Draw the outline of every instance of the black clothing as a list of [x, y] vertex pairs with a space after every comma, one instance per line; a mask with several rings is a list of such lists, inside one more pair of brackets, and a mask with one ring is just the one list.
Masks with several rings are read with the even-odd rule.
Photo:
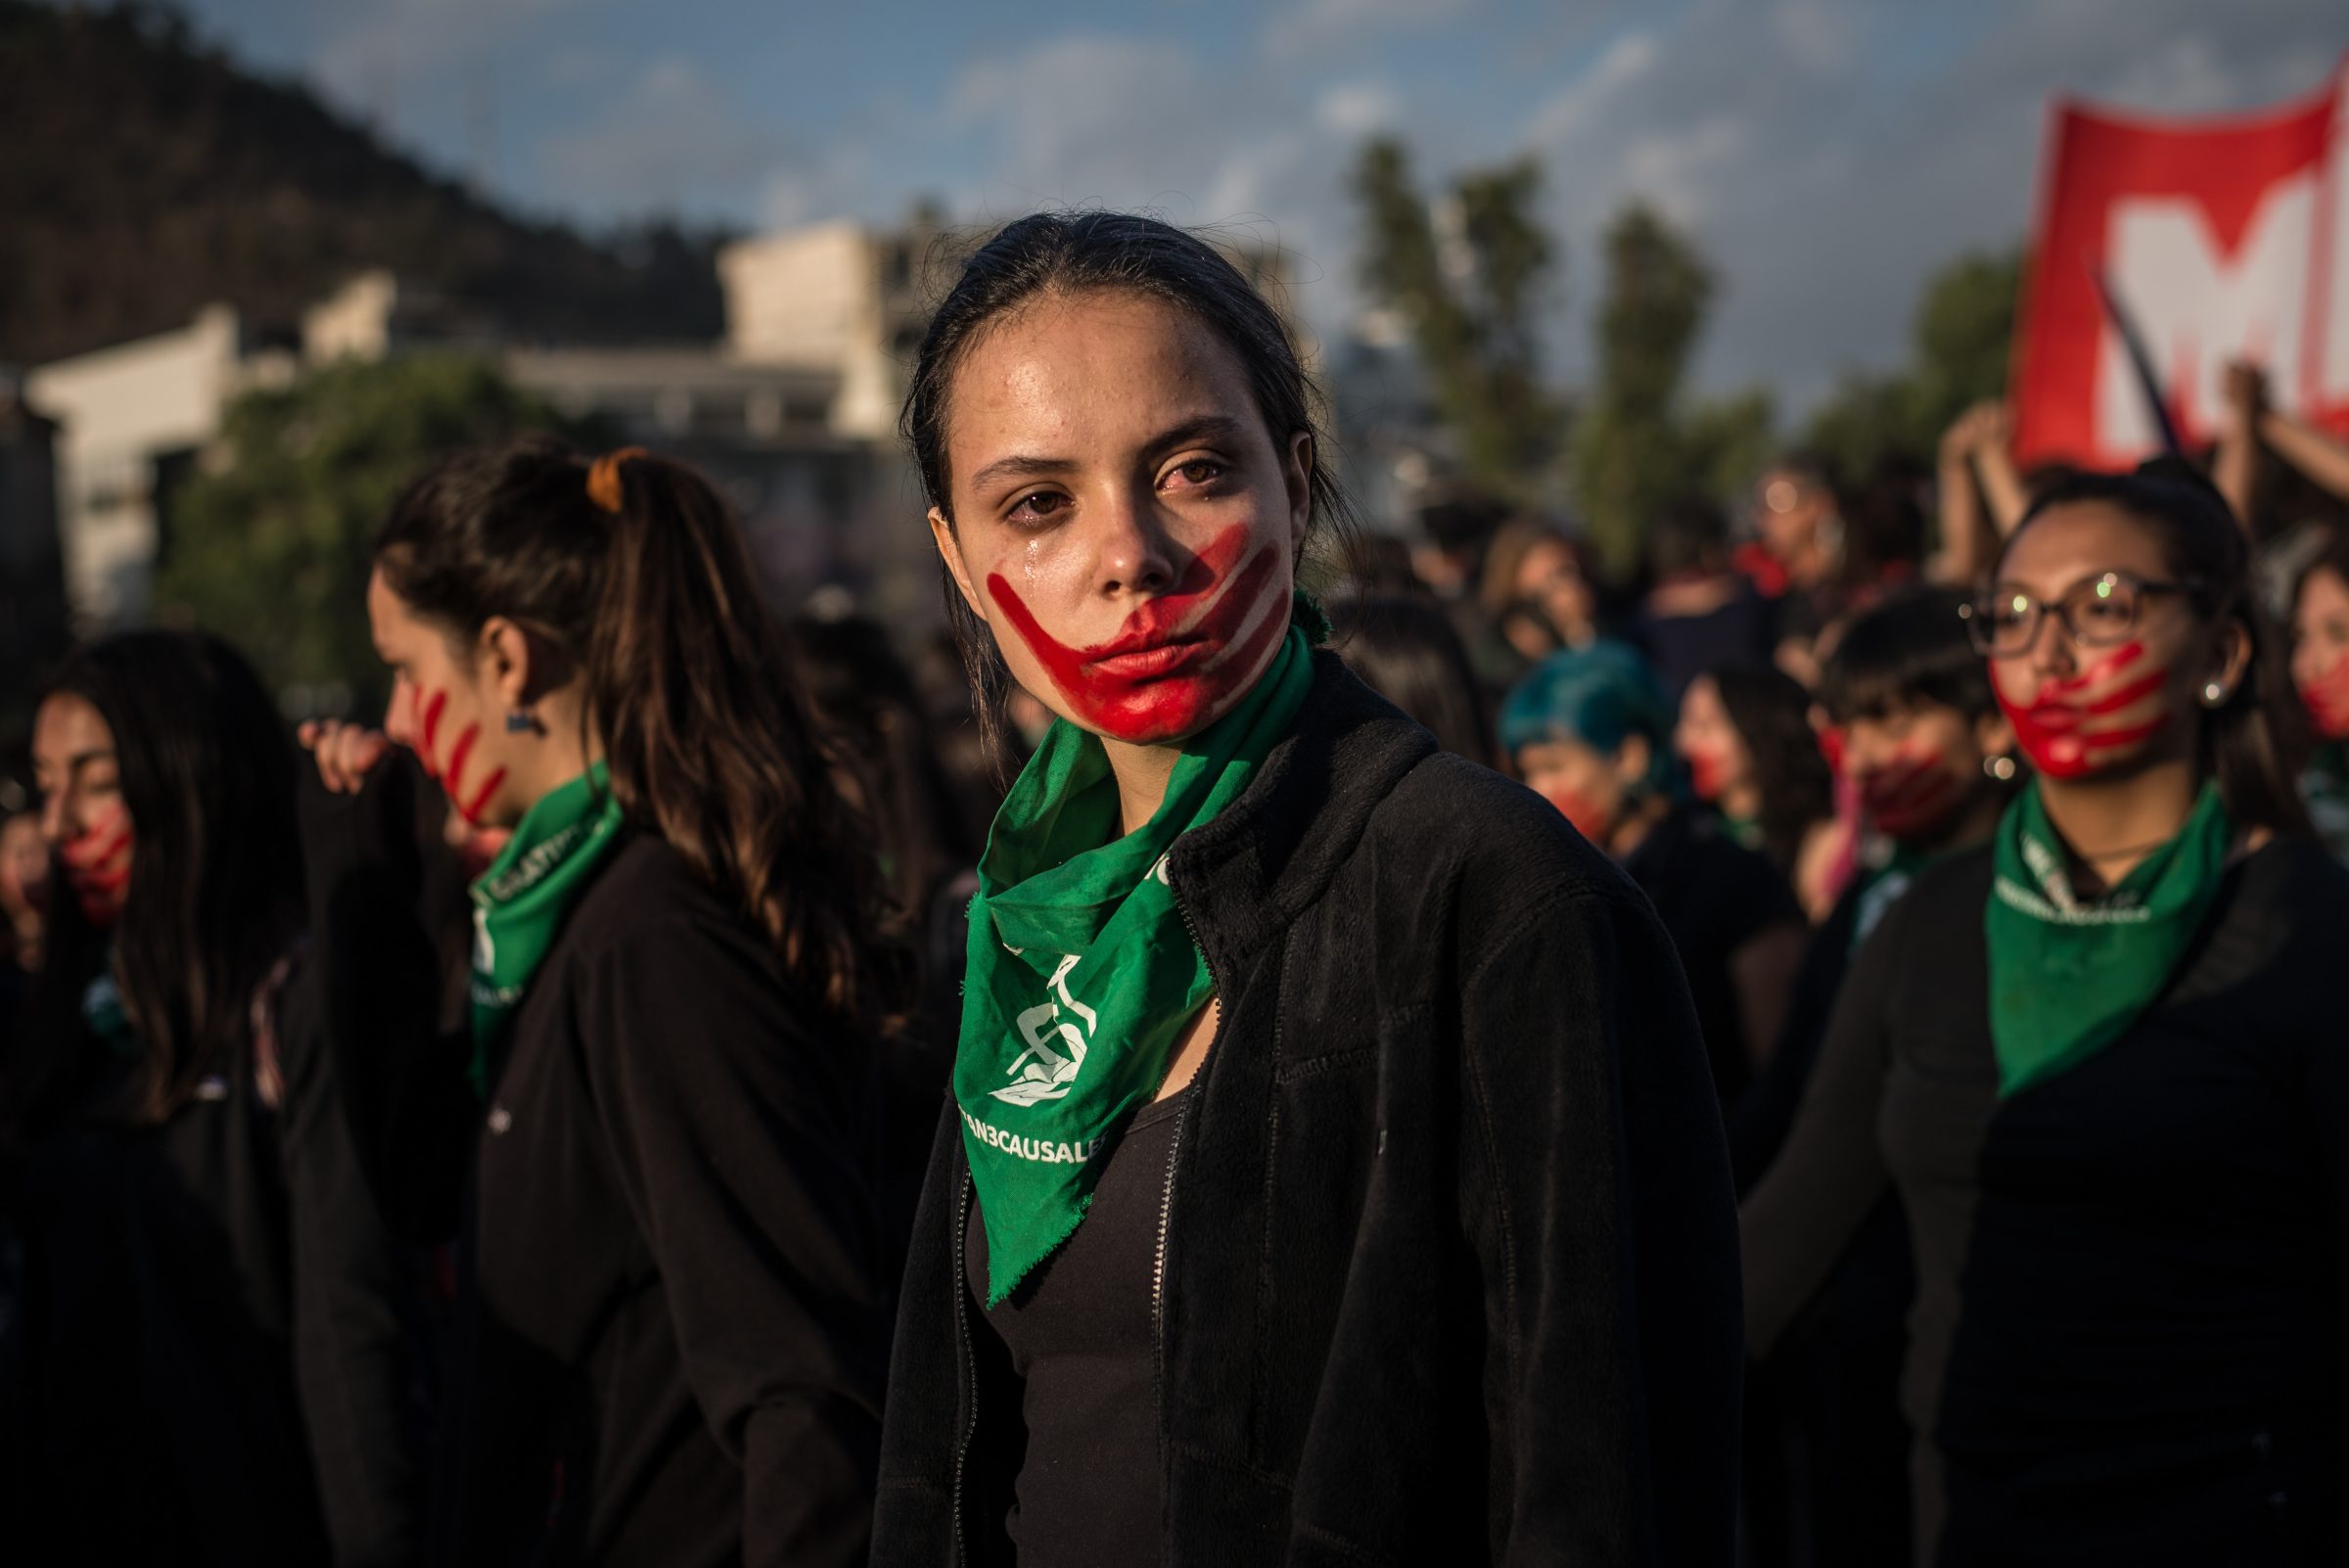
[[[137, 1127], [78, 1115], [30, 1142], [9, 1200], [23, 1245], [23, 1384], [11, 1400], [30, 1472], [21, 1492], [24, 1519], [0, 1523], [0, 1538], [22, 1561], [179, 1564], [397, 1564], [410, 1560], [418, 1515], [410, 1404], [414, 1262], [386, 1233], [351, 1151], [333, 1061], [318, 1022], [316, 973], [303, 965], [264, 1010], [272, 1027], [251, 1038], [161, 1127]], [[131, 1063], [91, 1038], [92, 1104]]]
[[1734, 1105], [1752, 1078], [1753, 1045], [1747, 1038], [1731, 960], [1748, 942], [1773, 925], [1802, 926], [1804, 913], [1785, 880], [1767, 859], [1727, 839], [1710, 813], [1678, 806], [1646, 834], [1626, 859], [1624, 869], [1647, 895], [1673, 943], [1687, 978], [1719, 1096], [1725, 1106]]
[[1699, 675], [1718, 669], [1773, 669], [1777, 630], [1777, 610], [1749, 583], [1741, 583], [1738, 592], [1715, 610], [1697, 615], [1659, 615], [1644, 606], [1625, 626], [1627, 638], [1647, 658], [1666, 693], [1676, 708], [1688, 685]]
[[[1630, 883], [1532, 794], [1450, 754], [1322, 652], [1297, 728], [1276, 746], [1238, 801], [1174, 846], [1169, 880], [1214, 978], [1221, 1024], [1175, 1133], [1153, 1325], [1166, 1564], [1358, 1561], [1723, 1563], [1732, 1541], [1740, 1349], [1727, 1158], [1685, 985], [1655, 916]], [[1003, 1562], [1017, 1447], [998, 1442], [1020, 1405], [1007, 1354], [970, 1307], [960, 1243], [970, 1182], [955, 1112], [947, 1108], [918, 1220], [894, 1358], [873, 1554], [878, 1567]]]
[[[1024, 1447], [1005, 1528], [1022, 1568], [1072, 1568], [1154, 1556], [1160, 1523], [1151, 1290], [1162, 1208], [1177, 1117], [1186, 1107], [1187, 1091], [1140, 1108], [1104, 1165], [1082, 1222], [1073, 1235], [984, 1320], [1007, 1350], [1018, 1387]], [[974, 1200], [965, 1229], [965, 1268], [973, 1303], [985, 1309], [988, 1251], [982, 1213]]]
[[[368, 833], [365, 802], [320, 831], [345, 849], [323, 935], [345, 978], [337, 1026], [351, 1054], [379, 1063], [366, 1141], [410, 1217], [425, 1220], [456, 1184], [448, 1170], [404, 1167], [403, 1146], [461, 1163], [473, 1144], [460, 1226], [460, 1283], [428, 1558], [437, 1562], [662, 1564], [858, 1562], [866, 1543], [888, 1317], [882, 1230], [869, 1187], [877, 1093], [873, 1051], [839, 1032], [783, 972], [769, 945], [656, 838], [630, 837], [578, 900], [516, 1012], [484, 1117], [461, 1077], [471, 1041], [436, 1038], [432, 942], [413, 923], [413, 889], [395, 874], [402, 847]], [[402, 939], [386, 927], [393, 910], [411, 927]]]
[[[1802, 1546], [1793, 1556], [1820, 1568], [1877, 1568], [1907, 1560], [1913, 1531], [1909, 1504], [1911, 1432], [1901, 1414], [1899, 1387], [1914, 1282], [1905, 1220], [1896, 1196], [1887, 1190], [1862, 1223], [1825, 1284], [1781, 1338], [1766, 1363], [1749, 1371], [1748, 1413], [1774, 1403], [1781, 1428], [1764, 1436], [1782, 1450], [1773, 1465], [1786, 1495], [1787, 1534]], [[1863, 876], [1850, 885], [1806, 946], [1778, 1044], [1727, 1118], [1732, 1167], [1741, 1195], [1751, 1189], [1775, 1158], [1793, 1122], [1849, 967], [1864, 909], [1877, 917], [1899, 891]], [[1763, 1513], [1755, 1504], [1762, 1463], [1748, 1453], [1749, 1521]]]
[[1910, 1220], [1918, 1278], [1904, 1394], [1919, 1443], [1917, 1523], [1937, 1568], [1983, 1563], [2289, 1563], [2349, 1561], [2349, 1524], [2338, 1480], [2349, 1454], [2349, 1346], [2342, 1341], [2341, 1235], [2349, 1183], [2349, 1051], [2340, 1048], [2349, 976], [2335, 949], [2349, 913], [2349, 875], [2312, 843], [2280, 839], [2229, 868], [2205, 926], [2162, 995], [2120, 1040], [2057, 1077], [2003, 1101], [1990, 1036], [1983, 914], [1993, 876], [1987, 848], [1925, 872], [1862, 949], [1785, 1153], [1746, 1203], [1744, 1230], [1752, 1341], [1767, 1348], [1819, 1281], [1891, 1179]]

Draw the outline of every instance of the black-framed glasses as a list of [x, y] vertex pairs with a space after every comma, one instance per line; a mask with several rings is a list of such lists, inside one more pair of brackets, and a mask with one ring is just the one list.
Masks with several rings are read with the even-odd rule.
[[1992, 658], [2018, 656], [2031, 648], [2037, 639], [2043, 616], [2052, 613], [2077, 645], [2088, 648], [2111, 647], [2126, 642], [2138, 628], [2145, 600], [2158, 595], [2195, 593], [2196, 583], [2142, 578], [2127, 572], [2110, 572], [2078, 582], [2055, 599], [2043, 601], [2011, 583], [1998, 583], [1959, 610], [1976, 650]]

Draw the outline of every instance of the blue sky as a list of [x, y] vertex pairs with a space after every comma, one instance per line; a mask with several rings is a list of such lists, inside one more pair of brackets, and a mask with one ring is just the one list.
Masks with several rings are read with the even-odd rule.
[[663, 210], [760, 227], [844, 215], [886, 220], [927, 193], [962, 221], [997, 219], [1054, 203], [1148, 207], [1183, 223], [1244, 224], [1300, 256], [1300, 308], [1324, 334], [1343, 325], [1355, 304], [1347, 168], [1364, 135], [1400, 134], [1430, 175], [1533, 152], [1544, 161], [1548, 214], [1567, 248], [1558, 314], [1561, 375], [1578, 371], [1599, 224], [1629, 195], [1654, 200], [1696, 234], [1722, 282], [1697, 379], [1712, 391], [1762, 382], [1798, 411], [1846, 368], [1897, 362], [1919, 281], [1954, 254], [2019, 241], [2028, 215], [2045, 103], [2057, 90], [2173, 115], [2246, 107], [2317, 90], [2349, 44], [2349, 10], [2319, 0], [1681, 0], [1642, 5], [1470, 0], [1178, 0], [1144, 8], [1050, 1], [802, 5], [727, 0], [185, 0], [200, 27], [249, 62], [310, 80], [443, 168], [474, 172], [520, 207], [594, 221]]

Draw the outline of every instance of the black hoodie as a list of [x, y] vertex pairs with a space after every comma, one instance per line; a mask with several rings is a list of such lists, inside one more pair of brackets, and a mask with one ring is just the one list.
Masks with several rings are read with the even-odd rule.
[[[1174, 846], [1169, 877], [1215, 978], [1221, 1020], [1193, 1102], [1179, 1114], [1161, 1227], [1155, 1310], [1165, 1564], [1439, 1562], [1727, 1563], [1733, 1544], [1742, 1346], [1734, 1200], [1704, 1050], [1679, 963], [1644, 898], [1538, 797], [1453, 756], [1322, 653], [1302, 717], [1238, 802]], [[1020, 1401], [996, 1337], [972, 1321], [959, 1246], [969, 1169], [949, 1107], [916, 1225], [892, 1367], [873, 1560], [881, 1568], [1003, 1561]]]

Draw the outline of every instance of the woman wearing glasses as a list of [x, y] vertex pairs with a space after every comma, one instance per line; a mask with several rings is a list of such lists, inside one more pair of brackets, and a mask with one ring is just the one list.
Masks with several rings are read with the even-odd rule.
[[2008, 808], [1991, 845], [1936, 866], [1887, 915], [1857, 958], [1791, 1137], [1742, 1212], [1750, 1341], [1766, 1351], [1801, 1311], [1887, 1182], [1899, 1189], [1912, 1229], [1918, 1281], [1902, 1393], [1913, 1433], [1919, 1561], [1940, 1568], [1986, 1563], [2286, 1563], [2349, 1560], [2339, 1476], [2349, 1453], [2349, 1362], [2338, 1264], [2349, 1182], [2349, 1046], [2339, 1038], [2349, 983], [2336, 944], [2349, 914], [2349, 877], [2311, 840], [2283, 744], [2289, 688], [2249, 594], [2246, 544], [2216, 492], [2188, 469], [2159, 463], [2131, 476], [2078, 476], [2044, 495], [2009, 540], [1969, 623], [2035, 777]]

